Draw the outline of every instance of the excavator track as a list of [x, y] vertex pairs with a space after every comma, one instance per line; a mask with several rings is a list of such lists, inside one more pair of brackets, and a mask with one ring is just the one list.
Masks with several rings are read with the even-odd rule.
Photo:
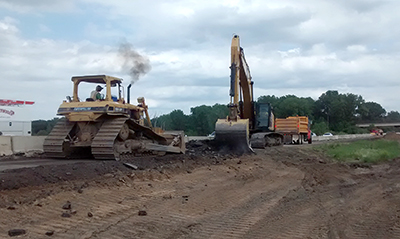
[[277, 146], [282, 145], [283, 139], [283, 135], [279, 134], [280, 133], [268, 132], [262, 132], [260, 133], [256, 133], [252, 134], [250, 141], [250, 144], [252, 148], [256, 148], [265, 149], [266, 147], [273, 146]]
[[117, 118], [106, 120], [102, 125], [100, 129], [94, 138], [91, 146], [91, 150], [93, 155], [95, 159], [119, 159], [117, 154], [114, 149], [114, 144], [115, 140], [124, 124], [129, 118], [122, 117], [121, 118]]
[[50, 133], [46, 138], [44, 142], [43, 147], [44, 152], [47, 157], [58, 158], [64, 158], [68, 157], [70, 153], [69, 146], [70, 145], [65, 144], [65, 140], [72, 129], [74, 125], [75, 124], [70, 122], [65, 118], [61, 118], [56, 124], [53, 129]]

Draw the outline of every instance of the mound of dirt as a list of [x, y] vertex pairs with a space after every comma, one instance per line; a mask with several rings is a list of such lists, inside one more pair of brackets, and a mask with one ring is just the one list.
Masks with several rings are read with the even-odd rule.
[[389, 140], [395, 140], [400, 141], [400, 134], [397, 132], [389, 132], [382, 138]]
[[[95, 180], [103, 177], [108, 174], [115, 175], [125, 175], [134, 172], [149, 170], [161, 171], [168, 169], [175, 171], [189, 171], [199, 165], [209, 165], [218, 164], [227, 159], [232, 159], [234, 155], [221, 153], [212, 143], [205, 141], [194, 141], [187, 144], [187, 150], [186, 154], [169, 154], [162, 156], [153, 156], [137, 157], [133, 159], [117, 161], [101, 161], [97, 160], [59, 165], [47, 165], [31, 168], [22, 168], [7, 170], [0, 173], [0, 190], [11, 190], [29, 186], [37, 186], [45, 184], [51, 184], [81, 180]], [[123, 164], [128, 163], [135, 166], [134, 169]], [[19, 160], [23, 159], [23, 156], [18, 156]], [[9, 161], [14, 159], [12, 157], [6, 160]], [[28, 164], [30, 159], [26, 159]]]

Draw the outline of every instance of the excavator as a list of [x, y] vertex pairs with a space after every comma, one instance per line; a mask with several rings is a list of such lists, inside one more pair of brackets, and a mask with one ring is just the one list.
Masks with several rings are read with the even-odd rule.
[[240, 47], [239, 35], [234, 35], [232, 39], [231, 49], [230, 82], [230, 91], [229, 89], [230, 102], [228, 105], [229, 113], [226, 119], [218, 119], [215, 126], [215, 139], [220, 146], [225, 146], [238, 153], [242, 153], [253, 152], [253, 148], [265, 148], [266, 146], [281, 145], [283, 141], [283, 135], [279, 133], [275, 132], [274, 116], [272, 106], [268, 103], [258, 103], [254, 101], [253, 94], [253, 87], [254, 83], [251, 76], [249, 67], [246, 61], [243, 48]]
[[[125, 102], [124, 95], [124, 88], [122, 85], [122, 79], [115, 77], [104, 75], [90, 75], [86, 76], [76, 76], [72, 77], [73, 87], [73, 97], [67, 96], [58, 109], [57, 115], [63, 116], [54, 127], [44, 142], [43, 146], [45, 155], [54, 158], [76, 158], [89, 156], [95, 159], [112, 159], [117, 160], [128, 159], [137, 156], [153, 154], [160, 155], [167, 153], [185, 153], [184, 133], [180, 131], [178, 132], [165, 132], [159, 128], [153, 127], [150, 120], [147, 106], [143, 97], [139, 97], [137, 105], [130, 104], [130, 93], [131, 83], [127, 88], [127, 102]], [[81, 83], [97, 84], [101, 87], [103, 84], [106, 91], [106, 95], [101, 95], [100, 99], [87, 98], [82, 100], [78, 97], [78, 90]]]

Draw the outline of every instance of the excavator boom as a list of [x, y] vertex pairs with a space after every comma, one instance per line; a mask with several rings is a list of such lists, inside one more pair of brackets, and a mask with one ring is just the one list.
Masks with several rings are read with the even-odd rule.
[[215, 139], [220, 145], [228, 147], [229, 149], [241, 154], [248, 152], [253, 152], [249, 144], [249, 139], [250, 133], [249, 129], [252, 125], [254, 113], [252, 111], [253, 91], [251, 77], [249, 68], [245, 59], [243, 50], [240, 46], [239, 36], [235, 35], [232, 40], [231, 49], [231, 62], [230, 89], [229, 93], [230, 97], [229, 110], [229, 114], [227, 118], [218, 120], [215, 127]]

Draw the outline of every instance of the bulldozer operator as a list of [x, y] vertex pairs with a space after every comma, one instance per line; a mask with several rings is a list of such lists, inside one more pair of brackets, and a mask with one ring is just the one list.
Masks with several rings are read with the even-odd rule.
[[104, 94], [103, 96], [100, 92], [104, 88], [99, 85], [97, 85], [95, 89], [95, 90], [92, 91], [90, 97], [92, 99], [95, 101], [96, 100], [103, 100], [104, 98]]

